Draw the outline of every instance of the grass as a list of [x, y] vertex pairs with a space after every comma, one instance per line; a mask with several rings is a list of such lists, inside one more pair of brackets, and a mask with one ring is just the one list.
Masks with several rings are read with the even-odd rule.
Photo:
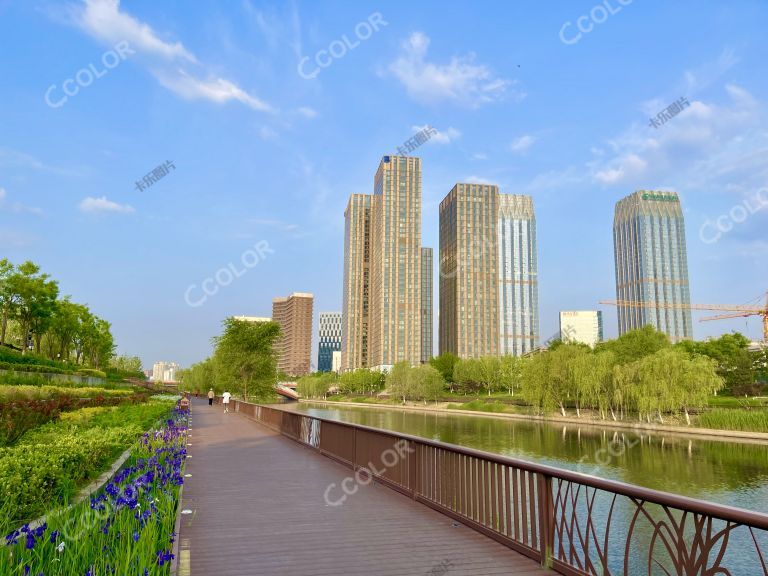
[[714, 409], [706, 412], [700, 415], [697, 420], [697, 424], [702, 427], [715, 429], [744, 431], [768, 433], [768, 410], [761, 409], [755, 410], [739, 410], [727, 409]]
[[449, 404], [447, 409], [467, 410], [496, 413], [503, 413], [508, 411], [505, 404], [497, 401], [487, 402], [477, 399], [472, 401], [461, 404]]

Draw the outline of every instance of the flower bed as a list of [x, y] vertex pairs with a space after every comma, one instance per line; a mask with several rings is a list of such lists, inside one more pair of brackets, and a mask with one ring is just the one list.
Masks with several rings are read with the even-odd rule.
[[58, 418], [62, 412], [90, 406], [112, 406], [127, 403], [138, 403], [147, 401], [148, 393], [144, 391], [137, 392], [133, 390], [105, 390], [98, 388], [83, 387], [73, 388], [22, 386], [0, 386], [0, 447], [11, 445], [26, 432]]
[[146, 430], [169, 413], [172, 402], [153, 402], [148, 404], [126, 405], [89, 413], [88, 418], [76, 419], [80, 411], [72, 412], [72, 418], [46, 424], [28, 432], [12, 447], [0, 448], [0, 517], [7, 522], [18, 523], [29, 520], [46, 512], [53, 506], [67, 504], [78, 488], [95, 477]]
[[0, 548], [0, 574], [43, 574], [47, 576], [80, 575], [90, 576], [116, 574], [151, 576], [169, 573], [179, 490], [183, 482], [183, 469], [186, 456], [187, 411], [175, 409], [173, 415], [162, 428], [142, 435], [132, 453], [130, 461], [107, 485], [99, 494], [57, 515], [52, 515], [47, 523], [35, 528], [25, 525], [9, 533], [5, 539], [7, 546]]

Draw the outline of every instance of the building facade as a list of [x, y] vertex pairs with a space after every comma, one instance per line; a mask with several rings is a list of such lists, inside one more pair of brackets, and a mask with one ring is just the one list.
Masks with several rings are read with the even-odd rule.
[[[673, 192], [639, 190], [616, 203], [613, 229], [616, 277], [616, 297], [619, 302], [618, 311], [619, 334], [650, 324], [668, 335], [671, 341], [675, 342], [692, 337], [689, 279], [688, 274], [684, 219], [678, 195]], [[633, 302], [643, 306], [631, 306]]]
[[333, 352], [341, 350], [342, 334], [342, 312], [320, 312], [319, 317], [318, 346], [318, 353], [317, 370], [320, 372], [328, 372], [333, 370]]
[[173, 362], [168, 362], [160, 361], [154, 363], [152, 373], [152, 380], [155, 382], [177, 382], [177, 374], [180, 369], [180, 364]]
[[538, 346], [539, 334], [538, 273], [536, 223], [533, 200], [530, 196], [499, 194], [497, 231], [499, 260], [498, 285], [499, 309], [499, 354], [510, 354], [518, 356], [530, 352]]
[[372, 195], [351, 194], [344, 214], [345, 220], [342, 327], [341, 370], [345, 371], [368, 366], [369, 339], [368, 335], [370, 303], [371, 213]]
[[499, 192], [497, 186], [482, 184], [456, 184], [439, 206], [440, 222], [439, 226], [440, 242], [440, 286], [439, 347], [440, 354], [450, 352], [462, 358], [497, 355], [499, 351], [498, 247], [497, 232]]
[[560, 318], [560, 338], [563, 342], [574, 343], [582, 343], [588, 345], [593, 348], [598, 343], [603, 341], [603, 320], [601, 311], [561, 311], [559, 316]]
[[422, 323], [421, 305], [421, 162], [419, 158], [399, 156], [383, 156], [375, 176], [371, 212], [370, 302], [368, 332], [368, 366], [375, 369], [387, 369], [401, 360], [416, 365], [421, 362]]
[[457, 184], [440, 204], [440, 353], [450, 352], [462, 358], [505, 354], [522, 355], [534, 349], [538, 342], [538, 284], [536, 226], [532, 199], [527, 196], [500, 194], [497, 186], [482, 184]]
[[294, 293], [287, 297], [278, 297], [273, 299], [272, 319], [281, 327], [281, 334], [276, 344], [276, 348], [278, 359], [278, 371], [283, 372], [291, 376], [301, 376], [311, 373], [311, 351], [313, 308], [313, 295], [308, 293]]
[[422, 331], [421, 348], [421, 363], [427, 363], [433, 357], [433, 331], [434, 327], [433, 314], [433, 248], [421, 248], [421, 327]]

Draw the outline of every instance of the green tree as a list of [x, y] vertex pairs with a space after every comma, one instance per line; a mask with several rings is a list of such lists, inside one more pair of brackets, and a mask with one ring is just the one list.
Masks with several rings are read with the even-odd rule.
[[610, 351], [614, 353], [616, 358], [617, 363], [622, 364], [633, 362], [658, 351], [671, 345], [668, 337], [651, 325], [647, 325], [642, 328], [626, 332], [617, 339], [604, 342], [598, 344], [595, 350], [602, 351]]
[[275, 343], [280, 334], [279, 324], [272, 322], [262, 322], [256, 323], [228, 318], [223, 323], [224, 330], [221, 336], [214, 338], [215, 350], [213, 356], [217, 384], [230, 388], [240, 395], [247, 402], [249, 398], [266, 399], [274, 395], [274, 388], [277, 380]]
[[436, 402], [444, 390], [446, 382], [440, 371], [428, 364], [424, 364], [417, 367], [409, 368], [409, 388], [408, 393], [411, 398], [417, 400], [423, 400], [425, 405], [428, 401]]
[[445, 381], [452, 384], [454, 381], [454, 367], [459, 361], [459, 357], [450, 352], [444, 352], [438, 356], [433, 357], [429, 360], [429, 364], [441, 373]]
[[15, 288], [16, 267], [7, 259], [3, 258], [0, 262], [0, 346], [4, 345], [6, 341], [8, 323], [14, 316], [20, 297]]
[[508, 354], [501, 357], [500, 362], [500, 386], [504, 389], [506, 389], [508, 394], [514, 396], [515, 390], [519, 390], [522, 385], [522, 381], [523, 367], [526, 359], [522, 357], [518, 357]]
[[41, 335], [47, 328], [50, 322], [58, 295], [58, 284], [50, 278], [48, 274], [41, 273], [39, 267], [31, 262], [25, 262], [17, 268], [17, 273], [8, 280], [12, 291], [18, 296], [14, 314], [21, 327], [23, 355], [28, 352], [27, 344], [31, 334], [35, 331], [36, 352], [39, 351]]
[[413, 381], [411, 374], [412, 369], [407, 361], [402, 361], [395, 364], [386, 376], [386, 388], [393, 397], [401, 398], [404, 404], [408, 398], [412, 396], [413, 391], [412, 387]]

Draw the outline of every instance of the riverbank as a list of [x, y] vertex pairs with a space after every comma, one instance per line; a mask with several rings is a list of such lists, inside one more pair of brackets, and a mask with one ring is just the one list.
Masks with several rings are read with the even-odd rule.
[[551, 424], [562, 424], [596, 428], [607, 428], [638, 432], [668, 433], [696, 438], [705, 437], [709, 439], [730, 442], [740, 442], [768, 444], [768, 433], [738, 431], [665, 425], [636, 422], [632, 423], [624, 421], [618, 422], [589, 420], [570, 417], [552, 416], [540, 416], [521, 414], [454, 409], [449, 409], [443, 406], [425, 406], [403, 405], [321, 400], [307, 400], [301, 399], [299, 402], [342, 407], [358, 407], [453, 415], [464, 415], [500, 419], [506, 419], [530, 421]]

